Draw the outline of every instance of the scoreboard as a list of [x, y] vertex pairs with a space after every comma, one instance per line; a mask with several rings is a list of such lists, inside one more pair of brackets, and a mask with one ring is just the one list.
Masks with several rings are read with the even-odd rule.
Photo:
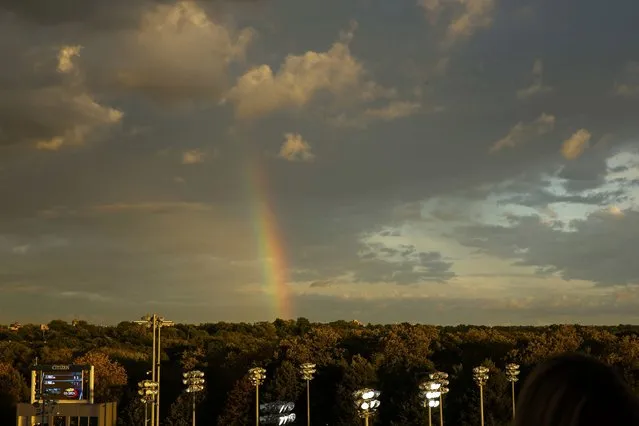
[[59, 403], [65, 403], [92, 402], [93, 378], [93, 367], [86, 365], [35, 365], [32, 371], [32, 401], [55, 401]]

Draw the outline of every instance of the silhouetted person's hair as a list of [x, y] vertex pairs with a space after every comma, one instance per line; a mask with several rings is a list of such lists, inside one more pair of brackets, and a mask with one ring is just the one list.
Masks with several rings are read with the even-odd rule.
[[537, 366], [526, 380], [518, 398], [515, 426], [639, 426], [639, 402], [625, 381], [609, 366], [589, 356], [578, 354], [565, 354], [548, 359]]

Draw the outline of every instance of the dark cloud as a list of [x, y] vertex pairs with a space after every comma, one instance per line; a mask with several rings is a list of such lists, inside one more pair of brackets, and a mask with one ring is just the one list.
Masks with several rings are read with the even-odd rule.
[[54, 2], [41, 2], [37, 0], [0, 0], [0, 11], [5, 11], [25, 21], [44, 26], [51, 26], [63, 24], [79, 24], [88, 27], [107, 29], [124, 28], [136, 25], [141, 10], [155, 2], [146, 0], [131, 2], [123, 0], [116, 0], [106, 3], [94, 0], [61, 0]]
[[5, 22], [0, 31], [0, 46], [6, 65], [0, 69], [0, 146], [28, 142], [40, 149], [56, 150], [65, 145], [79, 145], [84, 143], [96, 130], [114, 125], [121, 121], [122, 111], [100, 104], [86, 86], [74, 61], [80, 53], [80, 47], [71, 45], [58, 44], [46, 41], [47, 33], [30, 34], [29, 30], [14, 22]]
[[608, 172], [607, 160], [611, 154], [611, 150], [606, 147], [595, 147], [595, 149], [588, 150], [583, 156], [573, 161], [566, 161], [558, 174], [559, 178], [565, 180], [564, 184], [567, 190], [572, 192], [579, 191], [583, 191], [595, 188], [605, 183], [605, 178]]
[[[42, 2], [38, 0], [0, 0], [0, 13], [4, 12], [26, 22], [42, 26], [56, 26], [63, 25], [80, 27], [85, 31], [110, 31], [135, 28], [139, 25], [142, 14], [151, 8], [158, 6], [169, 6], [177, 4], [177, 0], [137, 0], [133, 2], [125, 0], [113, 0], [106, 3], [99, 0], [59, 0], [55, 2]], [[219, 8], [226, 5], [239, 5], [264, 3], [262, 0], [195, 0], [192, 2], [207, 8]]]
[[292, 281], [311, 281], [311, 287], [323, 287], [350, 280], [363, 283], [372, 282], [382, 282], [406, 285], [427, 282], [445, 282], [456, 276], [451, 270], [453, 264], [434, 248], [428, 252], [420, 252], [412, 245], [389, 246], [379, 243], [368, 243], [367, 239], [373, 236], [391, 238], [401, 236], [401, 231], [387, 227], [393, 223], [393, 204], [390, 203], [373, 213], [366, 204], [357, 206], [346, 206], [325, 211], [321, 219], [308, 213], [314, 208], [289, 210], [287, 214], [283, 214], [279, 224], [283, 232], [285, 246], [289, 248], [289, 261], [293, 272]]
[[[438, 49], [449, 21], [443, 17], [434, 29], [416, 4], [363, 9], [359, 2], [266, 2], [269, 12], [249, 19], [216, 1], [191, 3], [177, 10], [173, 1], [72, 1], [0, 0], [0, 49], [4, 57], [0, 73], [0, 255], [0, 286], [49, 289], [47, 295], [59, 294], [50, 308], [62, 312], [72, 302], [113, 318], [113, 303], [120, 303], [122, 315], [138, 316], [152, 288], [157, 305], [179, 314], [193, 312], [208, 316], [211, 307], [196, 305], [208, 301], [229, 319], [272, 314], [264, 308], [264, 295], [250, 286], [264, 282], [263, 264], [266, 229], [295, 281], [308, 282], [303, 291], [332, 293], [329, 299], [299, 297], [300, 309], [327, 319], [361, 309], [392, 321], [406, 309], [406, 317], [418, 319], [425, 306], [413, 301], [346, 302], [338, 298], [339, 284], [348, 279], [360, 287], [375, 281], [398, 292], [448, 288], [464, 278], [458, 270], [467, 270], [466, 250], [446, 239], [452, 225], [476, 219], [470, 205], [500, 211], [499, 203], [538, 209], [555, 204], [577, 211], [618, 202], [632, 204], [633, 166], [608, 164], [612, 155], [637, 146], [636, 99], [611, 95], [615, 82], [639, 50], [635, 1], [619, 0], [613, 9], [593, 0], [525, 1], [516, 5], [497, 2], [483, 26], [446, 51]], [[597, 214], [573, 223], [569, 233], [563, 223], [540, 224], [537, 218], [509, 217], [503, 226], [464, 226], [453, 238], [483, 253], [509, 259], [513, 264], [538, 268], [540, 275], [593, 281], [603, 285], [638, 283], [631, 254], [636, 215], [628, 210], [623, 218]], [[319, 58], [332, 67], [328, 75], [346, 79], [356, 76], [389, 89], [389, 95], [436, 113], [407, 116], [400, 122], [371, 119], [366, 129], [330, 127], [330, 119], [342, 112], [356, 116], [367, 111], [332, 92], [308, 99], [293, 89], [295, 107], [240, 124], [233, 120], [233, 105], [218, 105], [237, 77], [267, 65], [276, 76], [282, 64], [290, 64], [281, 74], [284, 87], [320, 75]], [[504, 322], [516, 315], [518, 307], [474, 309], [473, 297], [433, 300], [432, 309], [442, 304], [451, 321], [485, 322], [491, 311]], [[539, 132], [522, 144], [490, 155], [489, 149], [519, 123], [533, 123], [544, 111], [556, 117], [552, 131]], [[285, 132], [300, 133], [312, 143], [316, 161], [311, 164], [290, 164], [273, 159]], [[613, 131], [613, 141], [593, 144], [571, 162], [561, 156], [562, 143], [580, 129], [587, 129], [594, 143]], [[554, 89], [524, 102], [516, 98], [537, 58], [543, 61], [543, 79], [533, 81]], [[359, 30], [349, 36], [348, 50], [338, 49], [340, 64], [326, 54], [351, 19], [359, 21]], [[180, 153], [193, 150], [220, 153], [195, 167], [182, 167]], [[427, 236], [397, 230], [405, 222], [422, 224], [437, 243], [424, 247]], [[64, 47], [83, 46], [62, 72], [58, 55]], [[85, 143], [87, 149], [39, 155], [28, 148], [50, 149]], [[534, 311], [557, 317], [539, 302], [517, 317], [534, 318]], [[507, 287], [512, 272], [494, 268], [494, 281]], [[107, 133], [116, 123], [110, 117], [117, 110], [124, 114], [122, 132]], [[380, 113], [386, 104], [378, 98], [365, 107]], [[585, 319], [583, 307], [565, 311]], [[613, 304], [592, 307], [610, 315]], [[303, 72], [309, 78], [301, 81], [286, 73]], [[525, 19], [515, 13], [520, 6], [530, 11]], [[351, 66], [348, 73], [336, 72], [342, 62]], [[107, 144], [86, 143], [101, 137]], [[161, 305], [173, 301], [184, 308]], [[167, 148], [172, 155], [156, 155]]]
[[448, 325], [467, 324], [484, 324], [495, 325], [504, 324], [517, 325], [571, 323], [616, 325], [620, 323], [620, 318], [639, 319], [634, 300], [620, 301], [613, 295], [605, 297], [576, 297], [570, 301], [559, 301], [543, 297], [530, 303], [503, 298], [499, 300], [488, 300], [480, 298], [466, 298], [462, 296], [454, 298], [426, 297], [419, 297], [408, 299], [389, 299], [375, 300], [351, 298], [338, 298], [316, 295], [303, 295], [295, 298], [295, 303], [299, 312], [315, 312], [314, 307], [322, 306], [322, 310], [310, 319], [329, 320], [333, 318], [356, 319], [365, 323], [382, 323], [407, 322]]
[[581, 204], [599, 206], [604, 206], [624, 201], [627, 197], [625, 191], [621, 190], [582, 195], [578, 194], [560, 195], [553, 193], [549, 190], [544, 188], [536, 187], [529, 193], [521, 193], [511, 197], [506, 198], [501, 202], [504, 204], [515, 204], [533, 208], [546, 207], [551, 204], [560, 203]]
[[512, 260], [514, 265], [537, 267], [541, 274], [555, 274], [566, 280], [584, 280], [607, 286], [630, 284], [639, 284], [639, 267], [634, 260], [634, 246], [639, 228], [639, 211], [624, 211], [623, 215], [615, 212], [594, 213], [582, 220], [573, 220], [570, 224], [570, 230], [566, 230], [558, 223], [545, 223], [537, 216], [516, 218], [512, 216], [506, 226], [479, 225], [462, 227], [457, 230], [456, 236], [462, 244], [479, 249], [483, 253]]
[[416, 284], [430, 281], [435, 282], [444, 282], [454, 277], [455, 273], [451, 271], [452, 262], [447, 262], [440, 252], [419, 252], [414, 245], [401, 245], [397, 248], [386, 247], [382, 244], [371, 244], [360, 255], [361, 259], [359, 264], [355, 266], [353, 272], [357, 281], [364, 282], [384, 282], [400, 284]]

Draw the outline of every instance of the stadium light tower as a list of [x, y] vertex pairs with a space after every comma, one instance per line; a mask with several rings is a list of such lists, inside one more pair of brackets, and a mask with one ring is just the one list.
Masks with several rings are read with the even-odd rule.
[[254, 367], [249, 370], [249, 379], [251, 383], [255, 388], [255, 422], [256, 426], [259, 426], [260, 421], [259, 410], [260, 407], [259, 402], [259, 387], [263, 384], [266, 377], [266, 370], [261, 367]]
[[310, 418], [310, 382], [314, 377], [315, 372], [316, 374], [316, 364], [310, 363], [303, 363], [300, 367], [300, 372], [302, 376], [303, 380], [305, 380], [306, 384], [306, 392], [307, 414], [307, 426], [310, 426], [311, 423]]
[[487, 382], [489, 375], [489, 368], [482, 366], [478, 366], [473, 369], [473, 376], [474, 380], [479, 387], [480, 393], [480, 410], [481, 426], [484, 426], [483, 388]]
[[506, 365], [506, 376], [507, 380], [511, 383], [512, 407], [513, 421], [515, 418], [516, 411], [515, 388], [515, 384], [519, 379], [518, 377], [520, 373], [520, 366], [514, 363], [510, 363]]
[[443, 395], [449, 392], [449, 387], [448, 374], [444, 372], [439, 372], [437, 371], [429, 375], [430, 379], [440, 384], [440, 386], [438, 390], [440, 394], [439, 393], [439, 398], [440, 426], [444, 426], [443, 407]]
[[381, 392], [373, 389], [365, 388], [354, 392], [353, 395], [354, 400], [359, 416], [364, 418], [365, 426], [369, 426], [369, 419], [378, 409], [380, 405], [379, 397]]
[[183, 384], [186, 385], [186, 392], [191, 394], [192, 398], [192, 426], [196, 426], [196, 401], [195, 397], [197, 393], [203, 391], [205, 381], [203, 372], [198, 370], [194, 370], [183, 373]]
[[[151, 380], [144, 380], [138, 383], [138, 393], [140, 396], [140, 400], [144, 405], [144, 426], [147, 426], [148, 420], [149, 409], [149, 404], [153, 404], [153, 402], [157, 393], [158, 385], [157, 383]], [[153, 407], [153, 405], [150, 406]]]
[[429, 426], [432, 426], [432, 409], [438, 407], [440, 403], [439, 399], [442, 393], [438, 390], [441, 388], [441, 384], [434, 380], [423, 381], [419, 386], [420, 392], [420, 396], [423, 401], [423, 406], [428, 408], [428, 422]]
[[157, 393], [153, 396], [151, 416], [151, 426], [160, 426], [160, 377], [161, 355], [161, 328], [174, 325], [173, 321], [166, 320], [156, 314], [152, 315], [146, 315], [139, 320], [134, 322], [152, 329], [153, 336], [152, 373], [151, 381], [157, 383]]

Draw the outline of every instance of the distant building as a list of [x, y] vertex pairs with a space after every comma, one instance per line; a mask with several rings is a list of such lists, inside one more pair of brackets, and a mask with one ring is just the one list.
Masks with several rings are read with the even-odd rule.
[[352, 319], [352, 323], [355, 325], [359, 326], [363, 326], [365, 325], [361, 322], [355, 319], [353, 321]]
[[18, 322], [13, 322], [9, 327], [10, 330], [13, 331], [17, 331], [21, 329], [22, 327], [22, 325]]

